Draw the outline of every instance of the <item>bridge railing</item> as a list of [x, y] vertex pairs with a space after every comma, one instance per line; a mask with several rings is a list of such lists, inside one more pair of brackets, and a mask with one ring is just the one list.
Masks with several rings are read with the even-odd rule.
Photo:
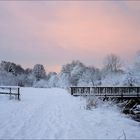
[[81, 96], [88, 95], [93, 96], [91, 95], [96, 96], [101, 96], [116, 97], [140, 97], [140, 87], [133, 87], [119, 86], [115, 87], [117, 86], [112, 87], [114, 86], [110, 87], [112, 86], [109, 87], [98, 86], [94, 87], [70, 87], [71, 95], [77, 95]]

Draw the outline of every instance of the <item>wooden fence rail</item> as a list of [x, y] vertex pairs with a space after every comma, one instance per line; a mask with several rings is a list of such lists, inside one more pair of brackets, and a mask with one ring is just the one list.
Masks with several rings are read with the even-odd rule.
[[83, 96], [98, 96], [103, 97], [101, 96], [110, 97], [140, 97], [140, 87], [125, 87], [127, 86], [123, 87], [113, 87], [109, 86], [111, 87], [95, 86], [97, 87], [70, 87], [71, 95], [73, 95], [78, 96], [76, 95]]
[[15, 100], [16, 99], [20, 100], [20, 87], [18, 86], [0, 86], [0, 94], [6, 94], [10, 96], [10, 100], [12, 96], [15, 96]]

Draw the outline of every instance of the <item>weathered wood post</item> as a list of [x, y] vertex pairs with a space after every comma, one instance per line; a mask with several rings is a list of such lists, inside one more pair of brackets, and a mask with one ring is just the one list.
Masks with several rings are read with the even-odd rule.
[[107, 88], [105, 88], [105, 100], [106, 100]]
[[20, 102], [20, 88], [18, 86], [18, 99]]
[[123, 88], [121, 89], [120, 87], [121, 97], [122, 99], [123, 97], [123, 91], [124, 93]]
[[9, 88], [10, 100], [12, 97], [11, 88]]
[[139, 87], [137, 87], [137, 97], [139, 97]]
[[73, 95], [73, 91], [71, 86], [70, 88], [70, 92], [72, 96]]

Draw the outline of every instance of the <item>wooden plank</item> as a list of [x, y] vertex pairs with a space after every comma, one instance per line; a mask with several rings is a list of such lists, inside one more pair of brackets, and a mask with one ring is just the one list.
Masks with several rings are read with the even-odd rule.
[[8, 92], [0, 92], [0, 94], [4, 94], [13, 95], [20, 95], [17, 93], [11, 93], [11, 94]]

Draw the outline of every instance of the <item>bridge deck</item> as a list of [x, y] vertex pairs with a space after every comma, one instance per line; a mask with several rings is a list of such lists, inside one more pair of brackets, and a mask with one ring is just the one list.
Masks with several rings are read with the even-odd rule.
[[140, 87], [125, 87], [127, 86], [123, 87], [105, 87], [101, 86], [103, 87], [95, 86], [97, 87], [70, 87], [71, 91], [71, 95], [73, 95], [86, 96], [84, 95], [93, 96], [91, 95], [96, 96], [103, 97], [101, 96], [110, 97], [131, 97], [129, 98], [136, 97], [140, 97]]

